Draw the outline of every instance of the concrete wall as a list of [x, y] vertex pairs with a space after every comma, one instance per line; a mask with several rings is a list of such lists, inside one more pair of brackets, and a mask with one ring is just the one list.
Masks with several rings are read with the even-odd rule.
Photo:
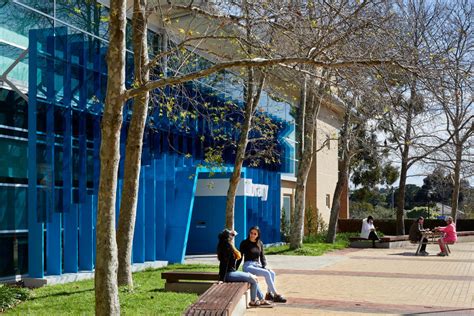
[[[325, 108], [322, 108], [319, 115], [317, 131], [316, 149], [323, 148], [316, 153], [316, 157], [315, 161], [316, 165], [316, 173], [315, 177], [316, 189], [316, 206], [322, 217], [327, 224], [329, 222], [330, 208], [332, 205], [332, 201], [338, 175], [338, 140], [331, 140], [323, 147], [324, 142], [329, 138], [336, 139], [338, 135], [340, 124], [335, 113]], [[327, 198], [329, 199], [329, 203], [325, 203]]]

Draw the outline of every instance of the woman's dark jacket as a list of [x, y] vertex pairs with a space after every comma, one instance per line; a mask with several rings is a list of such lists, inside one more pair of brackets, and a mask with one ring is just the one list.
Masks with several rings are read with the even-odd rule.
[[219, 265], [219, 281], [225, 281], [225, 277], [226, 273], [230, 272], [237, 271], [236, 266], [236, 260], [233, 253], [231, 246], [228, 242], [221, 242], [218, 247], [217, 252], [218, 258], [220, 262]]
[[[244, 262], [251, 261], [253, 261], [260, 262], [260, 263], [264, 269], [265, 268], [267, 263], [266, 260], [264, 253], [262, 241], [258, 240], [258, 242], [253, 242], [248, 239], [246, 239], [241, 242], [240, 247], [240, 251], [242, 255], [243, 258], [244, 256]], [[237, 268], [239, 267], [242, 260], [242, 259], [237, 262]]]
[[417, 222], [414, 222], [411, 226], [409, 232], [409, 240], [413, 242], [419, 242], [422, 236], [422, 232], [424, 231], [422, 224]]

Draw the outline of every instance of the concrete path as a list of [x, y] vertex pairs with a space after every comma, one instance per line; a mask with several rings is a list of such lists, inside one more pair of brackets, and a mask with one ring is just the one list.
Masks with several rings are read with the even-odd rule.
[[[391, 315], [474, 315], [474, 242], [458, 243], [450, 247], [452, 254], [448, 257], [435, 256], [439, 249], [437, 245], [428, 245], [429, 257], [414, 256], [416, 247], [392, 249], [348, 249], [317, 257], [285, 256], [266, 256], [270, 266], [277, 274], [277, 289], [288, 298], [287, 304], [278, 304], [272, 309], [248, 309], [246, 315], [366, 315], [370, 314]], [[191, 258], [186, 261], [192, 263], [217, 263], [216, 257], [209, 257], [202, 258]], [[260, 282], [263, 291], [267, 289], [263, 278]]]

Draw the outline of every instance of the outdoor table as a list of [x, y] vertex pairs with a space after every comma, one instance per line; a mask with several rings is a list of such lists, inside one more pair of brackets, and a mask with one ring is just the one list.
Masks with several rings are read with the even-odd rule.
[[432, 244], [433, 243], [435, 242], [435, 238], [441, 237], [442, 236], [442, 232], [433, 231], [425, 230], [427, 231], [422, 231], [422, 236], [419, 241], [418, 247], [416, 253], [416, 255], [418, 255], [420, 251], [422, 245], [425, 238], [427, 239], [427, 245], [429, 242], [431, 237]]

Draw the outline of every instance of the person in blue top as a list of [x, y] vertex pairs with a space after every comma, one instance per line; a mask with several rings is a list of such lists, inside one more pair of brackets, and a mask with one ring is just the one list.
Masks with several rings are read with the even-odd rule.
[[[244, 272], [248, 272], [254, 275], [265, 277], [267, 285], [268, 291], [265, 297], [266, 300], [272, 300], [275, 302], [286, 303], [287, 299], [277, 292], [275, 285], [275, 272], [267, 268], [267, 264], [263, 248], [263, 244], [260, 238], [260, 230], [258, 226], [255, 226], [250, 228], [248, 238], [242, 241], [240, 245], [240, 251], [244, 259], [243, 270]], [[237, 263], [237, 268], [238, 268], [242, 260], [242, 257]]]

